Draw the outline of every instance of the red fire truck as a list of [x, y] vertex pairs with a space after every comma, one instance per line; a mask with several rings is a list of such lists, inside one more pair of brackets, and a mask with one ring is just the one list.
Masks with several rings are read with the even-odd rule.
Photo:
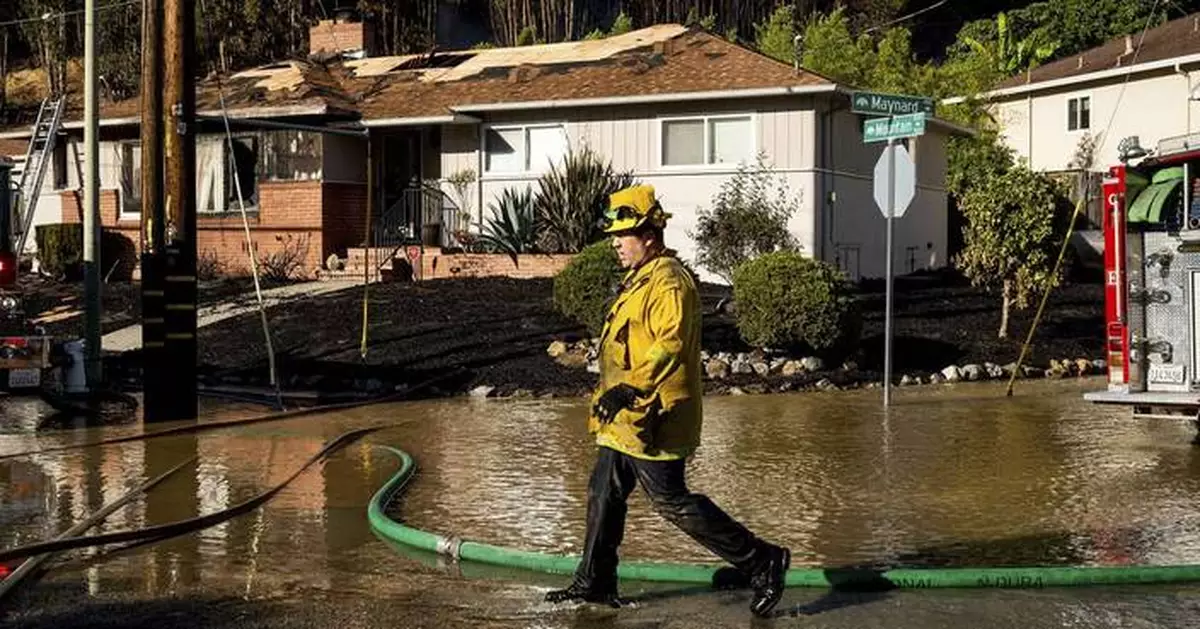
[[1103, 183], [1106, 324], [1105, 353], [1108, 365], [1108, 389], [1084, 395], [1092, 402], [1129, 405], [1135, 415], [1195, 416], [1200, 406], [1200, 206], [1200, 134], [1163, 139], [1153, 151], [1138, 147], [1136, 138], [1127, 138], [1119, 148], [1123, 162], [1110, 168]]

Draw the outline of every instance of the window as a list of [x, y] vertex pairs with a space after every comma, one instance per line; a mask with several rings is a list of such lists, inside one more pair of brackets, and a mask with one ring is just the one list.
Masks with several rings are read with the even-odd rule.
[[52, 161], [54, 188], [58, 190], [66, 189], [69, 185], [68, 158], [68, 143], [65, 138], [59, 138], [59, 142], [56, 142], [51, 156]]
[[258, 202], [257, 187], [258, 153], [259, 147], [258, 138], [254, 136], [234, 136], [231, 152], [228, 141], [222, 136], [198, 138], [196, 148], [197, 178], [197, 208], [199, 212], [215, 213], [240, 211], [237, 187], [240, 183], [241, 194], [248, 209], [256, 207]]
[[755, 149], [755, 136], [752, 118], [748, 116], [725, 116], [662, 120], [661, 132], [661, 163], [665, 166], [681, 166], [735, 164], [753, 161]]
[[141, 149], [140, 142], [124, 142], [119, 145], [121, 202], [120, 213], [124, 216], [140, 216], [142, 208], [142, 187]]
[[485, 130], [485, 170], [490, 173], [542, 172], [559, 162], [567, 151], [567, 139], [565, 129], [562, 125], [540, 125], [536, 126], [502, 127], [492, 127]]
[[1077, 97], [1068, 100], [1068, 131], [1086, 130], [1090, 128], [1090, 97]]

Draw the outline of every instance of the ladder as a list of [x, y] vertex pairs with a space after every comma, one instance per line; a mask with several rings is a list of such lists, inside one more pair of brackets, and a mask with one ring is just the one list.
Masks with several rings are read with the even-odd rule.
[[30, 141], [18, 186], [18, 202], [14, 204], [17, 209], [19, 218], [15, 223], [17, 230], [18, 242], [15, 251], [19, 256], [24, 250], [29, 233], [33, 226], [33, 221], [46, 172], [52, 161], [65, 103], [65, 97], [49, 97], [42, 102]]

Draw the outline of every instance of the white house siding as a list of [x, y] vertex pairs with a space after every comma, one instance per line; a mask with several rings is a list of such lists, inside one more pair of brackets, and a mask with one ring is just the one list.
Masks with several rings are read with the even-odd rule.
[[[824, 232], [828, 239], [826, 259], [836, 264], [852, 279], [883, 277], [886, 271], [886, 223], [874, 199], [873, 171], [885, 143], [863, 144], [860, 117], [842, 110], [833, 115], [832, 131], [832, 154], [826, 153], [830, 167], [820, 169], [829, 182], [825, 197], [829, 201]], [[944, 181], [946, 170], [945, 146], [946, 134], [932, 125], [927, 125], [927, 133], [907, 146], [917, 166], [917, 192], [905, 215], [894, 222], [894, 270], [898, 275], [947, 265], [948, 233], [948, 207]]]
[[[666, 231], [667, 242], [687, 260], [695, 260], [695, 247], [687, 233], [695, 228], [698, 209], [708, 206], [723, 184], [737, 172], [737, 166], [661, 167], [660, 118], [678, 116], [751, 114], [755, 131], [756, 149], [764, 152], [769, 163], [799, 201], [800, 211], [792, 217], [791, 228], [808, 254], [815, 252], [814, 207], [814, 117], [811, 97], [793, 97], [786, 100], [727, 101], [614, 108], [595, 108], [550, 112], [512, 112], [488, 120], [487, 125], [563, 123], [570, 146], [587, 146], [611, 160], [614, 170], [632, 171], [637, 179], [654, 186], [665, 209], [674, 215]], [[466, 167], [480, 172], [480, 127], [454, 125], [443, 127], [442, 146], [442, 171], [443, 179]], [[485, 173], [479, 186], [473, 189], [472, 210], [478, 217], [504, 189], [536, 185], [537, 174], [497, 175]], [[717, 280], [714, 275], [698, 268], [704, 280]], [[443, 183], [443, 188], [454, 198], [452, 187]]]
[[[1105, 130], [1111, 117], [1113, 126], [1099, 147], [1093, 170], [1102, 170], [1117, 162], [1117, 148], [1121, 138], [1137, 135], [1143, 147], [1153, 148], [1159, 140], [1200, 130], [1200, 103], [1188, 100], [1191, 89], [1200, 86], [1200, 68], [1184, 67], [1180, 75], [1169, 69], [1132, 76], [1122, 92], [1123, 77], [1082, 83], [1037, 92], [1003, 97], [993, 107], [1005, 141], [1018, 155], [1027, 158], [1034, 169], [1052, 171], [1067, 170], [1083, 133], [1097, 134]], [[1068, 99], [1090, 96], [1090, 128], [1085, 131], [1068, 131]]]
[[[60, 139], [59, 144], [60, 150], [66, 150], [66, 185], [60, 188], [55, 185], [56, 179], [53, 159], [47, 166], [34, 215], [34, 230], [27, 239], [26, 249], [32, 251], [36, 249], [35, 237], [37, 226], [62, 222], [63, 204], [59, 193], [65, 190], [83, 190], [80, 177], [86, 166], [83, 143], [81, 141]], [[118, 153], [119, 145], [114, 142], [100, 142], [99, 163], [98, 175], [100, 188], [104, 190], [119, 188], [120, 158]], [[14, 185], [19, 179], [19, 173], [14, 173]], [[20, 168], [24, 167], [22, 157]], [[28, 176], [32, 179], [34, 172]]]

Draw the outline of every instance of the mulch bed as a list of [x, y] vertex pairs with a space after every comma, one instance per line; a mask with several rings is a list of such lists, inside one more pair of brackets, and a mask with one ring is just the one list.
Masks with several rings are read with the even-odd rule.
[[[363, 288], [354, 288], [289, 303], [269, 311], [278, 367], [285, 389], [382, 392], [436, 379], [435, 395], [459, 394], [484, 384], [495, 388], [493, 395], [584, 395], [592, 389], [597, 377], [584, 369], [561, 366], [545, 352], [552, 340], [585, 340], [587, 331], [553, 311], [551, 279], [470, 278], [371, 285], [368, 353], [360, 355]], [[1035, 310], [1013, 312], [1009, 339], [997, 339], [1000, 298], [973, 288], [952, 273], [899, 278], [896, 283], [894, 333], [894, 374], [927, 375], [950, 365], [991, 362], [1003, 365], [1016, 360]], [[1044, 367], [1050, 359], [1101, 358], [1103, 327], [1103, 286], [1096, 283], [1070, 283], [1053, 291], [1025, 364]], [[834, 369], [791, 377], [736, 375], [720, 382], [705, 380], [708, 393], [723, 393], [735, 386], [753, 391], [803, 389], [824, 378], [841, 388], [881, 380], [883, 358], [884, 288], [878, 281], [860, 288], [859, 298], [864, 316], [863, 340], [857, 354], [849, 357], [858, 367], [846, 371], [838, 358]], [[201, 377], [211, 384], [266, 385], [267, 360], [258, 313], [253, 312], [199, 330]], [[728, 287], [704, 283], [700, 289], [704, 310], [704, 348], [710, 352], [752, 352], [738, 337], [734, 315], [717, 307], [732, 294]], [[105, 286], [105, 332], [137, 321], [140, 289], [135, 283]], [[82, 304], [82, 288], [35, 280], [27, 287], [27, 302], [41, 309], [75, 298]], [[254, 290], [249, 278], [202, 285], [201, 303], [210, 303]], [[138, 352], [129, 352], [117, 360], [118, 368], [136, 379]], [[52, 333], [80, 334], [82, 318], [49, 326]]]

